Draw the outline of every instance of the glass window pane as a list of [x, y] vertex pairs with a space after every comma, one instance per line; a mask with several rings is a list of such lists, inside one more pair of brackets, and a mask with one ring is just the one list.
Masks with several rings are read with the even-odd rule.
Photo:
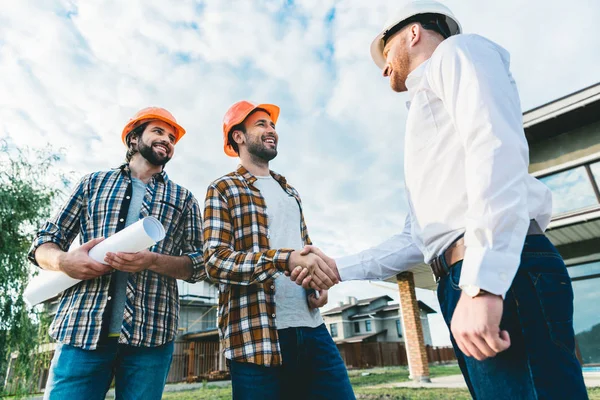
[[590, 167], [596, 181], [597, 185], [600, 185], [600, 162], [596, 162], [596, 163], [590, 165]]
[[[593, 306], [600, 303], [600, 278], [594, 278], [577, 280], [573, 282], [574, 296], [574, 327], [576, 339], [584, 366], [592, 364], [600, 364], [600, 314], [597, 307]], [[567, 268], [572, 278], [581, 278], [587, 276], [593, 276], [600, 273], [600, 262], [596, 262]]]
[[598, 204], [595, 194], [584, 167], [583, 166], [541, 178], [539, 179], [550, 188], [553, 196], [553, 215], [555, 215], [579, 209]]

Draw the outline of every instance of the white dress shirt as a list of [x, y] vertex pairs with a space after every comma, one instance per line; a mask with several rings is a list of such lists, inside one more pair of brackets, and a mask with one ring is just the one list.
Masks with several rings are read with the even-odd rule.
[[405, 139], [405, 179], [409, 208], [404, 231], [380, 245], [352, 256], [343, 257], [336, 260], [342, 280], [365, 279], [384, 279], [440, 255], [456, 239], [464, 233], [466, 250], [459, 286], [473, 285], [495, 294], [504, 295], [509, 288], [518, 268], [525, 237], [531, 219], [535, 219], [542, 229], [546, 228], [551, 218], [552, 198], [548, 188], [528, 174], [528, 146], [523, 129], [519, 95], [509, 69], [509, 53], [498, 45], [478, 35], [456, 35], [442, 42], [429, 59], [410, 73], [406, 81], [409, 97]]

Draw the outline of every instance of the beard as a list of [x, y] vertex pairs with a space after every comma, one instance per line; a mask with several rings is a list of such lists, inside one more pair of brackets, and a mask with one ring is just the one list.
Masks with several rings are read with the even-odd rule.
[[254, 157], [259, 158], [259, 159], [267, 162], [273, 160], [277, 155], [277, 151], [276, 147], [272, 149], [265, 146], [263, 142], [263, 138], [262, 137], [256, 141], [252, 142], [248, 141], [247, 148], [248, 153]]
[[141, 137], [138, 143], [138, 151], [147, 161], [153, 165], [158, 166], [164, 166], [172, 158], [168, 154], [163, 156], [158, 154], [154, 149], [152, 145], [148, 145], [141, 140]]
[[[393, 91], [398, 92], [402, 92], [407, 91], [406, 84], [406, 80], [409, 74], [410, 64], [410, 57], [407, 51], [399, 51], [391, 63], [392, 67], [392, 73], [390, 76], [390, 86]], [[400, 38], [401, 42], [398, 46], [403, 49], [406, 48], [404, 37]]]

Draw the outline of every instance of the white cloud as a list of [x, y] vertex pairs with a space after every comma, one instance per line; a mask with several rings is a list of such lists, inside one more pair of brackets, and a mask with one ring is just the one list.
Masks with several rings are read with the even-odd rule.
[[[273, 0], [224, 2], [215, 0], [170, 2], [150, 0], [88, 2], [76, 0], [58, 0], [41, 3], [29, 0], [16, 2], [3, 8], [0, 25], [0, 134], [20, 145], [43, 146], [48, 142], [67, 151], [61, 169], [82, 173], [117, 166], [126, 152], [120, 141], [120, 130], [134, 112], [147, 105], [159, 105], [171, 110], [188, 132], [167, 169], [172, 179], [191, 189], [202, 202], [208, 182], [235, 168], [236, 162], [222, 154], [221, 120], [226, 110], [234, 101], [245, 99], [281, 104], [280, 153], [272, 167], [287, 176], [302, 194], [310, 232], [314, 242], [333, 255], [348, 254], [381, 241], [401, 228], [406, 207], [403, 189], [403, 139], [406, 97], [392, 92], [369, 56], [369, 44], [396, 3], [387, 1], [327, 0], [285, 1]], [[593, 31], [600, 4], [592, 0], [575, 0], [568, 2], [534, 0], [527, 2], [512, 0], [493, 3], [470, 0], [447, 0], [467, 32], [477, 32], [498, 42], [510, 51], [524, 109], [542, 104], [598, 81], [600, 37]], [[359, 297], [368, 297], [368, 284], [348, 284], [332, 289], [332, 303], [351, 289]]]

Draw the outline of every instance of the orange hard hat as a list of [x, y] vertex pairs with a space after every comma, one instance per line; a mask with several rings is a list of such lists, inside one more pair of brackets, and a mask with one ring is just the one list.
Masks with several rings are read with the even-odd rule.
[[126, 138], [129, 133], [138, 125], [144, 121], [153, 120], [160, 120], [172, 126], [175, 130], [175, 137], [176, 135], [175, 144], [186, 134], [186, 130], [177, 123], [174, 117], [170, 112], [163, 108], [157, 107], [147, 107], [137, 112], [129, 121], [124, 128], [122, 134], [122, 140], [125, 145], [127, 145]]
[[228, 141], [228, 134], [231, 129], [245, 120], [250, 113], [257, 109], [263, 109], [270, 114], [271, 120], [276, 123], [281, 109], [277, 106], [272, 104], [260, 104], [256, 105], [247, 101], [239, 101], [230, 107], [226, 113], [223, 122], [224, 152], [231, 157], [238, 157], [238, 155]]

